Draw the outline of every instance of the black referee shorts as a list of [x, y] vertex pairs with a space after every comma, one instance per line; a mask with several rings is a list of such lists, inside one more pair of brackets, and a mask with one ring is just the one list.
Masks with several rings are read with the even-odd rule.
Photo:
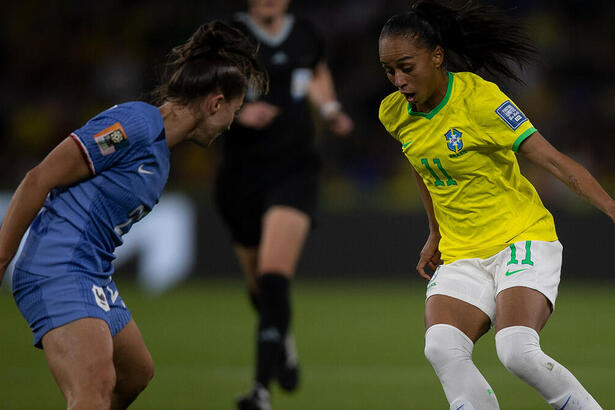
[[308, 215], [313, 226], [319, 198], [320, 165], [317, 158], [306, 158], [282, 163], [270, 163], [250, 164], [246, 162], [234, 167], [224, 166], [220, 169], [216, 183], [215, 192], [215, 201], [219, 211], [230, 230], [234, 241], [246, 247], [257, 247], [260, 242], [262, 227], [262, 217], [269, 208], [276, 205], [282, 205], [294, 208]]

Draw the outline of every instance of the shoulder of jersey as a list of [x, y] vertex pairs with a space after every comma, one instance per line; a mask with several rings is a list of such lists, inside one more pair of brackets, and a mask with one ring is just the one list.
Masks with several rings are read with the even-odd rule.
[[399, 119], [400, 114], [407, 110], [407, 102], [404, 97], [399, 91], [395, 91], [383, 99], [380, 105], [379, 112], [379, 117], [381, 121], [388, 129], [392, 122]]
[[152, 111], [152, 109], [158, 109], [151, 104], [141, 101], [130, 101], [128, 102], [120, 103], [108, 109], [106, 112], [111, 115], [116, 112], [119, 113], [128, 111], [139, 112], [143, 112], [147, 113]]
[[454, 73], [455, 77], [454, 87], [457, 88], [455, 95], [461, 97], [470, 97], [469, 102], [472, 103], [478, 102], [475, 100], [483, 100], [491, 96], [495, 93], [499, 93], [500, 91], [498, 86], [494, 83], [486, 80], [476, 74], [469, 72]]
[[113, 110], [109, 110], [109, 114], [113, 115], [114, 111], [123, 116], [131, 116], [136, 115], [140, 116], [144, 120], [148, 122], [153, 121], [155, 122], [161, 115], [159, 109], [155, 106], [145, 102], [141, 101], [131, 101], [133, 102], [128, 102], [117, 105]]
[[136, 101], [135, 103], [134, 101], [134, 108], [138, 111], [147, 115], [160, 115], [160, 113], [159, 109], [155, 106], [151, 104], [144, 102], [140, 101]]
[[[157, 107], [148, 103], [140, 101], [133, 101], [120, 104], [107, 111], [109, 116], [114, 117], [123, 124], [127, 132], [131, 133], [130, 129], [134, 130], [134, 126], [128, 126], [127, 124], [137, 125], [137, 129], [149, 129], [148, 135], [157, 136], [164, 126], [161, 114]], [[134, 141], [138, 134], [127, 135]], [[141, 140], [140, 136], [137, 140]]]

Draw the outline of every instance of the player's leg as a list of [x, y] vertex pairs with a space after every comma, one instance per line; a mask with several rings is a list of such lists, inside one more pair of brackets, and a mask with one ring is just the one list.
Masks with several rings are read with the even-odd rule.
[[310, 227], [310, 217], [302, 211], [289, 206], [277, 205], [268, 209], [263, 218], [261, 243], [259, 249], [258, 268], [260, 277], [269, 272], [277, 272], [290, 279], [294, 276], [295, 270]]
[[524, 241], [513, 244], [501, 253], [500, 267], [496, 276], [497, 308], [496, 325], [496, 348], [500, 359], [507, 369], [537, 390], [553, 408], [580, 409], [596, 409], [601, 408], [570, 372], [542, 351], [538, 334], [552, 313], [555, 304], [560, 277], [562, 254], [562, 245], [557, 241], [552, 242], [536, 241]]
[[258, 283], [263, 311], [261, 331], [259, 337], [259, 365], [257, 371], [257, 380], [262, 383], [267, 383], [272, 377], [277, 376], [280, 386], [286, 390], [294, 390], [298, 384], [297, 359], [293, 340], [289, 332], [291, 317], [290, 280], [294, 277], [297, 264], [310, 227], [310, 217], [303, 212], [289, 206], [273, 206], [263, 216], [263, 230], [258, 261]]
[[497, 399], [493, 391], [472, 360], [472, 354], [474, 343], [485, 333], [489, 330], [491, 321], [488, 315], [476, 306], [456, 298], [440, 294], [430, 295], [426, 302], [425, 319], [426, 332], [425, 337], [425, 355], [432, 365], [442, 385], [451, 409], [479, 410], [499, 409]]
[[[250, 302], [258, 316], [257, 345], [258, 350], [258, 337], [262, 324], [262, 305], [257, 280], [258, 252], [257, 247], [247, 247], [236, 243], [235, 248], [236, 256], [247, 283]], [[239, 396], [237, 401], [239, 409], [243, 409], [252, 410], [250, 409], [265, 410], [270, 409], [270, 397], [268, 389], [261, 385], [257, 381], [249, 393]], [[258, 369], [258, 352], [257, 353], [255, 369]], [[255, 373], [255, 380], [257, 378]]]
[[126, 409], [144, 389], [152, 378], [154, 373], [154, 368], [151, 355], [145, 344], [140, 331], [134, 320], [131, 318], [127, 325], [113, 337], [113, 361], [116, 373], [116, 383], [113, 393], [111, 409]]
[[498, 295], [496, 300], [497, 306], [497, 331], [495, 339], [498, 356], [508, 370], [537, 390], [552, 407], [558, 409], [576, 410], [580, 409], [589, 410], [601, 408], [570, 371], [542, 351], [538, 332], [543, 328], [551, 314], [551, 302], [540, 292], [531, 288], [517, 286], [503, 290]]
[[258, 262], [258, 247], [248, 247], [240, 244], [236, 244], [234, 249], [239, 264], [245, 278], [253, 307], [258, 312], [260, 311], [258, 299], [257, 270]]
[[[263, 215], [261, 240], [256, 257], [244, 249], [242, 267], [245, 272], [250, 272], [253, 266], [252, 262], [256, 260], [255, 276], [258, 293], [255, 304], [260, 314], [259, 331], [257, 341], [257, 353], [256, 382], [253, 391], [238, 402], [240, 409], [265, 408], [269, 401], [269, 386], [272, 379], [277, 377], [281, 387], [287, 390], [294, 390], [298, 382], [298, 369], [294, 343], [289, 334], [291, 314], [290, 289], [290, 281], [294, 275], [298, 260], [310, 227], [310, 218], [303, 212], [289, 206], [273, 206]], [[253, 402], [266, 403], [261, 407], [253, 407]], [[247, 275], [250, 283], [252, 275]]]
[[67, 402], [67, 409], [110, 409], [113, 389], [116, 382], [116, 375], [113, 360], [113, 343], [108, 324], [103, 320], [95, 318], [83, 318], [51, 330], [43, 336], [42, 343], [49, 366], [54, 377]]

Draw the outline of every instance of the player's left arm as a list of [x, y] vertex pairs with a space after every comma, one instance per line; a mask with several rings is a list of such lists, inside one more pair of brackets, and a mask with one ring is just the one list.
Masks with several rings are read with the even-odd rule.
[[308, 89], [308, 95], [310, 102], [318, 108], [323, 118], [333, 132], [341, 136], [346, 136], [353, 130], [354, 124], [352, 120], [343, 110], [341, 105], [337, 99], [332, 75], [326, 61], [320, 60], [314, 68], [312, 80]]
[[17, 251], [21, 238], [40, 210], [48, 194], [53, 188], [71, 185], [91, 176], [91, 171], [78, 145], [71, 137], [67, 137], [51, 151], [43, 161], [27, 173], [15, 192], [11, 200], [0, 229], [0, 283], [6, 268]]
[[587, 169], [577, 162], [560, 152], [554, 147], [538, 132], [534, 132], [531, 136], [526, 139], [521, 145], [519, 151], [531, 161], [535, 164], [545, 169], [569, 187], [574, 192], [601, 210], [606, 214], [615, 222], [615, 201], [602, 187], [595, 178], [591, 175]]
[[439, 250], [439, 245], [441, 237], [439, 229], [439, 225], [436, 219], [431, 196], [421, 176], [412, 167], [412, 171], [415, 177], [420, 196], [427, 214], [430, 232], [426, 242], [420, 253], [419, 260], [417, 264], [416, 269], [420, 276], [428, 280], [432, 277], [425, 272], [425, 267], [429, 266], [434, 272], [438, 266], [442, 264], [441, 254]]

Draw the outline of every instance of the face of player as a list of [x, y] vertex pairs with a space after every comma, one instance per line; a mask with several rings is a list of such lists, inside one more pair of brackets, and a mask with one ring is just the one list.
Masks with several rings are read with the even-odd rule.
[[290, 0], [250, 0], [248, 1], [250, 13], [260, 19], [265, 20], [283, 16], [286, 12], [289, 6]]
[[416, 107], [417, 111], [429, 112], [441, 102], [447, 90], [448, 80], [446, 71], [442, 68], [443, 62], [443, 49], [439, 46], [432, 50], [422, 46], [420, 42], [410, 36], [385, 36], [379, 40], [379, 51], [380, 61], [390, 82], [401, 92], [409, 103]]
[[202, 146], [208, 146], [221, 134], [228, 131], [235, 117], [241, 108], [243, 104], [245, 93], [232, 99], [221, 98], [213, 101], [206, 99], [201, 106], [202, 115], [200, 120], [191, 139], [196, 143]]

